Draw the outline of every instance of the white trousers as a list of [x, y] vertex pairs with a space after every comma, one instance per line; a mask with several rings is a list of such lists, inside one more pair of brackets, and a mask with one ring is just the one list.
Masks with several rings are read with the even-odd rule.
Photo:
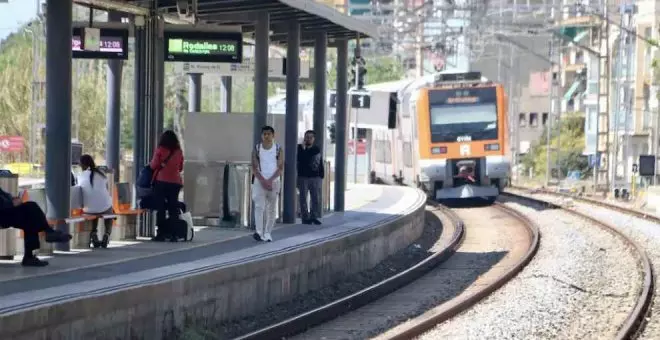
[[257, 234], [263, 238], [269, 238], [275, 223], [278, 205], [279, 193], [281, 185], [280, 179], [273, 181], [272, 190], [266, 190], [256, 178], [252, 186], [252, 198], [254, 202], [255, 214], [255, 225]]

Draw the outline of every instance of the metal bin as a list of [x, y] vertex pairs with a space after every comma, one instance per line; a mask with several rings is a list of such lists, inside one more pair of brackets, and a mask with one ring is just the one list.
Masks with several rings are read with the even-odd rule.
[[[9, 228], [0, 230], [0, 259], [8, 260], [12, 260], [16, 254], [17, 230], [13, 228]], [[17, 174], [13, 174], [7, 170], [0, 170], [0, 188], [13, 196], [17, 196], [18, 192], [18, 180], [19, 176]]]

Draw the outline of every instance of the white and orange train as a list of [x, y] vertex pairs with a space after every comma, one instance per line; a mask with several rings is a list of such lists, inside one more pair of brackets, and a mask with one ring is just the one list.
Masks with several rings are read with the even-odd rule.
[[454, 199], [480, 197], [493, 201], [509, 182], [511, 170], [510, 159], [506, 153], [508, 138], [507, 99], [503, 86], [483, 79], [478, 71], [458, 74], [439, 74], [430, 79], [393, 82], [368, 86], [373, 102], [390, 100], [388, 124], [369, 125], [371, 181], [377, 180], [387, 183], [420, 187], [435, 199]]

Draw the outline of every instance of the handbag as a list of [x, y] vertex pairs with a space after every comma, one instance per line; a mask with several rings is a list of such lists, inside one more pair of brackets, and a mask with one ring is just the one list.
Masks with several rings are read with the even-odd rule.
[[186, 222], [187, 226], [187, 231], [185, 239], [187, 241], [191, 241], [194, 237], [193, 221], [191, 213], [189, 211], [187, 212], [182, 212], [179, 216], [180, 219]]
[[[160, 167], [155, 172], [148, 163], [140, 172], [136, 182], [136, 186], [141, 189], [151, 189], [158, 173], [162, 168], [164, 168], [174, 153], [175, 152], [170, 152], [167, 158], [162, 162]], [[147, 190], [142, 190], [140, 191], [144, 192]]]

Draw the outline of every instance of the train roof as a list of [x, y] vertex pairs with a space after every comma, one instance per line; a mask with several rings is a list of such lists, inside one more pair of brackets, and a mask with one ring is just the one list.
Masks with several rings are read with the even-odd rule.
[[[412, 78], [367, 85], [366, 89], [370, 91], [387, 92], [399, 92], [403, 90], [413, 90], [418, 89], [422, 87], [432, 86], [435, 80], [436, 74], [431, 74], [425, 76], [421, 78]], [[481, 82], [489, 82], [488, 78], [481, 76]], [[454, 73], [454, 72], [441, 72], [437, 74]]]

